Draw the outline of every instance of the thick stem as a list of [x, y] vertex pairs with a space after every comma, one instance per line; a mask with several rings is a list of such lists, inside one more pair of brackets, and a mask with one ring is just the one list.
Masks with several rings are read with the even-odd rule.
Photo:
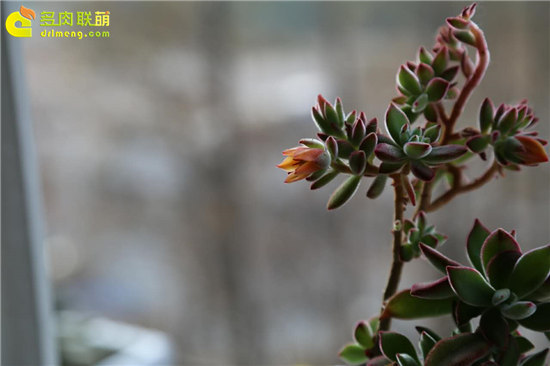
[[453, 107], [452, 111], [445, 129], [445, 134], [443, 140], [443, 145], [449, 142], [453, 134], [453, 130], [456, 123], [461, 114], [468, 99], [472, 92], [479, 84], [482, 80], [489, 63], [490, 57], [486, 41], [482, 31], [475, 23], [471, 22], [471, 26], [470, 29], [476, 39], [477, 59], [477, 64], [474, 72], [464, 85]]
[[[403, 222], [404, 200], [404, 194], [400, 174], [396, 174], [391, 176], [393, 180], [394, 192], [394, 226], [392, 231], [393, 237], [392, 251], [393, 255], [392, 263], [389, 276], [383, 296], [384, 305], [390, 297], [396, 293], [400, 281], [403, 265], [400, 256], [400, 249], [402, 245], [402, 230]], [[391, 324], [391, 318], [385, 318], [380, 321], [379, 330], [384, 331], [389, 329]]]

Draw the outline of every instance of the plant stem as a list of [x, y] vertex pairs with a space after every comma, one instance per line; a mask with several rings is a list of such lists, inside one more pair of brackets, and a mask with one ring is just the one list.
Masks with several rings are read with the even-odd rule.
[[[392, 231], [393, 237], [392, 251], [393, 255], [392, 263], [389, 276], [383, 296], [383, 301], [384, 305], [389, 298], [396, 293], [400, 281], [403, 265], [400, 256], [400, 250], [402, 243], [402, 228], [403, 224], [404, 196], [400, 173], [389, 176], [393, 179], [394, 193], [394, 226]], [[391, 318], [385, 318], [380, 321], [379, 330], [384, 331], [389, 329], [391, 324]]]
[[499, 167], [498, 163], [495, 161], [485, 172], [484, 174], [476, 179], [470, 183], [464, 185], [459, 182], [457, 182], [455, 186], [446, 192], [431, 203], [427, 207], [425, 211], [427, 212], [431, 212], [436, 210], [450, 201], [459, 194], [471, 191], [478, 188], [482, 186], [493, 178], [497, 172]]
[[482, 80], [489, 63], [490, 56], [486, 41], [482, 31], [475, 23], [471, 22], [470, 30], [476, 38], [477, 60], [477, 64], [474, 72], [464, 85], [453, 107], [446, 126], [442, 144], [446, 144], [450, 141], [454, 131], [453, 130], [456, 123], [463, 110], [466, 103], [473, 90], [477, 87]]

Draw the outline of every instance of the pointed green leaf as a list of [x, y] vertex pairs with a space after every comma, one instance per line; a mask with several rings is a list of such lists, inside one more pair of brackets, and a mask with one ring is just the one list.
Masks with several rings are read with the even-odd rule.
[[408, 125], [409, 121], [407, 117], [404, 112], [395, 105], [396, 104], [391, 103], [386, 112], [385, 118], [385, 122], [386, 130], [393, 140], [395, 142], [399, 143], [400, 139], [400, 136], [403, 126]]
[[362, 321], [356, 325], [354, 332], [354, 339], [365, 349], [369, 349], [374, 346], [373, 337], [373, 333], [369, 325], [366, 322]]
[[445, 274], [447, 273], [446, 268], [449, 266], [461, 266], [461, 264], [445, 256], [438, 251], [420, 242], [419, 247], [424, 255], [430, 262], [433, 265], [441, 272]]
[[402, 65], [398, 73], [397, 78], [397, 83], [403, 88], [413, 95], [417, 95], [421, 93], [422, 89], [418, 77], [406, 66]]
[[471, 264], [479, 271], [483, 271], [481, 260], [481, 248], [485, 240], [488, 236], [490, 234], [489, 230], [485, 228], [478, 219], [476, 219], [473, 227], [470, 232], [468, 236], [467, 243], [467, 253]]
[[454, 291], [461, 300], [470, 305], [475, 306], [490, 306], [491, 304], [492, 297], [495, 291], [477, 270], [466, 267], [447, 267], [447, 272], [449, 277], [449, 281]]
[[516, 263], [510, 278], [508, 287], [520, 298], [524, 297], [535, 291], [543, 284], [550, 273], [550, 243], [549, 245], [531, 250], [523, 254]]
[[424, 136], [425, 138], [429, 138], [431, 143], [435, 142], [439, 139], [441, 131], [441, 125], [437, 124], [427, 128], [424, 132]]
[[397, 293], [388, 300], [381, 317], [384, 318], [414, 319], [430, 317], [434, 317], [451, 313], [452, 309], [452, 299], [442, 299], [438, 300], [424, 299], [412, 296], [409, 289], [407, 289]]
[[343, 205], [353, 196], [357, 189], [361, 180], [361, 176], [351, 176], [342, 183], [333, 193], [329, 199], [327, 206], [329, 210], [335, 209]]
[[378, 140], [377, 136], [375, 132], [371, 132], [362, 140], [359, 146], [359, 149], [365, 152], [366, 156], [369, 157], [373, 153]]
[[426, 358], [424, 366], [458, 366], [471, 365], [476, 361], [486, 356], [490, 350], [490, 346], [480, 335], [471, 333], [465, 333], [439, 341], [432, 349]]
[[431, 66], [425, 63], [420, 63], [417, 68], [416, 72], [421, 83], [425, 85], [426, 84], [434, 77], [434, 72]]
[[426, 88], [426, 93], [428, 94], [428, 98], [430, 102], [435, 102], [439, 101], [444, 98], [449, 88], [450, 83], [446, 80], [440, 77], [436, 77], [431, 80], [428, 84]]
[[414, 347], [407, 337], [398, 333], [394, 332], [383, 331], [379, 333], [380, 337], [380, 349], [385, 357], [395, 362], [397, 361], [396, 355], [399, 353], [407, 354], [412, 357], [418, 362], [418, 358]]
[[447, 48], [444, 46], [439, 49], [433, 60], [431, 65], [434, 70], [435, 74], [438, 75], [440, 74], [446, 69], [448, 61], [448, 53]]
[[482, 133], [487, 133], [494, 122], [494, 108], [492, 103], [489, 98], [485, 98], [482, 104], [480, 109], [479, 120], [479, 127]]
[[522, 252], [516, 240], [507, 232], [502, 229], [497, 229], [490, 234], [486, 239], [481, 249], [481, 258], [483, 267], [486, 271], [489, 261], [493, 258], [498, 254], [505, 251], [515, 251]]
[[358, 365], [363, 363], [367, 361], [367, 357], [364, 348], [359, 345], [355, 344], [347, 344], [339, 353], [339, 357], [343, 360], [349, 364], [354, 365]]

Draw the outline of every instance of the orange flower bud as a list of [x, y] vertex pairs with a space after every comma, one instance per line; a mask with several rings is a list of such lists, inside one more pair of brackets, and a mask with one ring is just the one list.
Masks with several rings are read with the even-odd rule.
[[320, 170], [326, 169], [330, 164], [330, 156], [324, 149], [316, 148], [311, 148], [304, 146], [299, 146], [283, 151], [283, 153], [286, 157], [277, 167], [281, 168], [289, 173], [284, 183], [290, 183], [307, 178], [310, 175]]

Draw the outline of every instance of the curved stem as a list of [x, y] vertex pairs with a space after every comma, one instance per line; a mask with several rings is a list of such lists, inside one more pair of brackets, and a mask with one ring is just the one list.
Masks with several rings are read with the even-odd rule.
[[426, 209], [427, 212], [431, 212], [436, 210], [450, 201], [459, 194], [471, 191], [480, 187], [486, 183], [493, 178], [499, 167], [498, 163], [495, 161], [486, 171], [483, 175], [479, 177], [470, 183], [465, 185], [461, 185], [459, 181], [454, 187], [450, 189], [430, 204], [428, 206]]
[[[403, 222], [404, 200], [404, 193], [400, 174], [395, 174], [390, 176], [393, 180], [394, 192], [394, 221], [392, 250], [393, 256], [390, 272], [383, 296], [384, 305], [389, 298], [396, 293], [400, 281], [403, 265], [400, 256], [400, 250], [402, 243], [402, 230]], [[381, 319], [380, 323], [379, 330], [384, 331], [389, 329], [391, 324], [391, 318]]]
[[470, 29], [476, 39], [477, 59], [477, 64], [474, 72], [464, 85], [454, 105], [445, 130], [445, 134], [443, 140], [443, 144], [446, 144], [450, 139], [453, 134], [453, 130], [456, 123], [461, 114], [468, 99], [471, 94], [481, 81], [489, 64], [490, 56], [486, 41], [482, 31], [475, 23], [471, 22], [471, 26]]

